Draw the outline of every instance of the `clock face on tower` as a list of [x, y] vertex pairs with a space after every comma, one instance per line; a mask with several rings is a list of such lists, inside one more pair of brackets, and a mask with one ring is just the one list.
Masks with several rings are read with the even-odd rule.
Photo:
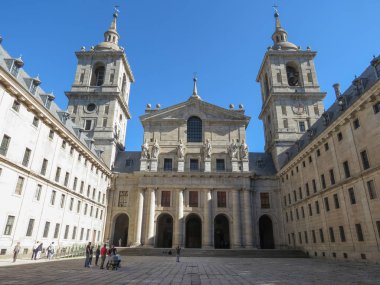
[[305, 106], [302, 104], [298, 102], [297, 104], [296, 102], [296, 104], [292, 106], [292, 110], [294, 113], [295, 114], [300, 115], [304, 113], [305, 111]]

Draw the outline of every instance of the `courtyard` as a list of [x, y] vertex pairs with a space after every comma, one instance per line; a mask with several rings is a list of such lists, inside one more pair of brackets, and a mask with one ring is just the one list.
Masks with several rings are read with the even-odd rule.
[[98, 267], [84, 268], [84, 259], [60, 260], [48, 262], [34, 263], [28, 261], [22, 264], [11, 266], [4, 266], [6, 261], [0, 261], [0, 283], [4, 285], [9, 284], [114, 284], [214, 284], [319, 284], [380, 284], [380, 272], [378, 264], [369, 264], [353, 262], [335, 261], [323, 259], [299, 258], [243, 258], [187, 257], [181, 258], [180, 264], [175, 262], [175, 257], [150, 257], [133, 256], [129, 257], [123, 256], [122, 268], [117, 271], [100, 270]]

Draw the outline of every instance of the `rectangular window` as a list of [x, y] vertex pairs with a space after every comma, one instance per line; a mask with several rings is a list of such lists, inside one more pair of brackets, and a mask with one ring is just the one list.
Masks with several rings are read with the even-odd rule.
[[335, 208], [336, 209], [340, 208], [339, 199], [338, 198], [338, 194], [334, 194], [333, 196]]
[[324, 234], [322, 229], [319, 229], [320, 239], [321, 243], [324, 243]]
[[307, 231], [304, 231], [304, 235], [305, 243], [308, 244], [308, 236]]
[[69, 173], [67, 172], [65, 173], [64, 186], [66, 186], [67, 187], [69, 179]]
[[99, 191], [98, 193], [97, 202], [100, 203], [101, 192]]
[[162, 191], [161, 194], [161, 206], [164, 207], [170, 207], [170, 191]]
[[43, 159], [43, 161], [41, 169], [41, 175], [45, 175], [46, 173], [48, 161], [47, 159]]
[[66, 225], [64, 235], [64, 239], [67, 239], [68, 238], [69, 230], [69, 225]]
[[69, 210], [72, 211], [74, 202], [74, 198], [70, 198], [70, 201]]
[[59, 223], [56, 223], [55, 227], [54, 234], [53, 238], [55, 239], [58, 238], [59, 235], [60, 225]]
[[109, 114], [109, 105], [105, 105], [104, 113], [107, 114]]
[[265, 192], [264, 193], [260, 193], [261, 208], [263, 209], [267, 209], [271, 207], [270, 206], [269, 193]]
[[223, 159], [216, 159], [216, 170], [219, 171], [225, 171], [225, 160]]
[[319, 203], [318, 201], [315, 201], [316, 213], [319, 214], [320, 214], [320, 210]]
[[73, 187], [74, 192], [75, 191], [77, 186], [78, 178], [76, 177], [74, 178]]
[[341, 242], [345, 242], [346, 240], [344, 229], [344, 228], [343, 226], [339, 226], [339, 230]]
[[45, 225], [43, 234], [43, 238], [47, 238], [48, 236], [50, 226], [50, 222], [46, 222]]
[[107, 118], [103, 118], [102, 126], [103, 128], [107, 127]]
[[62, 147], [64, 149], [65, 149], [67, 144], [65, 140], [62, 140], [61, 148]]
[[58, 167], [57, 168], [55, 176], [55, 181], [58, 182], [59, 182], [60, 175], [61, 171], [61, 169], [62, 168]]
[[33, 229], [34, 227], [35, 219], [30, 219], [28, 225], [26, 235], [28, 237], [32, 236]]
[[343, 140], [343, 136], [341, 132], [340, 131], [337, 135], [337, 137], [338, 141], [342, 141]]
[[83, 84], [84, 80], [85, 72], [85, 70], [81, 70], [79, 82], [81, 83], [79, 84]]
[[284, 105], [281, 106], [282, 114], [283, 115], [285, 115], [286, 117], [287, 113], [286, 106]]
[[306, 191], [306, 195], [309, 196], [310, 194], [309, 185], [307, 182], [305, 185]]
[[303, 196], [302, 189], [303, 188], [299, 187], [299, 198], [302, 199], [303, 199]]
[[84, 230], [84, 228], [81, 228], [80, 236], [80, 240], [83, 240]]
[[353, 122], [353, 125], [354, 129], [358, 129], [360, 126], [360, 124], [359, 119], [355, 119]]
[[321, 154], [320, 149], [317, 149], [316, 154], [318, 158]]
[[309, 163], [313, 162], [312, 161], [312, 157], [310, 155], [309, 157]]
[[93, 213], [93, 206], [91, 206], [90, 209], [90, 217], [92, 217]]
[[192, 207], [198, 207], [198, 191], [189, 191], [189, 206]]
[[87, 215], [88, 204], [86, 202], [84, 209], [84, 215]]
[[128, 191], [120, 191], [119, 194], [119, 199], [118, 206], [121, 207], [127, 207], [128, 201]]
[[329, 231], [330, 239], [331, 242], [335, 242], [335, 237], [334, 232], [332, 227], [329, 227]]
[[52, 130], [50, 130], [49, 133], [49, 138], [52, 139], [53, 139], [54, 135], [54, 131]]
[[322, 174], [321, 177], [321, 181], [322, 189], [325, 189], [326, 188], [326, 184], [324, 174]]
[[78, 200], [77, 207], [77, 213], [79, 213], [81, 208], [81, 201]]
[[371, 180], [367, 181], [367, 186], [369, 197], [370, 199], [374, 199], [377, 198], [377, 195], [375, 187], [374, 180]]
[[197, 171], [199, 170], [199, 166], [198, 159], [190, 159], [190, 171]]
[[96, 190], [97, 189], [93, 188], [92, 196], [92, 200], [95, 200]]
[[333, 185], [337, 182], [335, 182], [334, 170], [332, 169], [329, 170], [330, 178], [331, 185]]
[[356, 204], [356, 200], [354, 190], [353, 188], [349, 188], [348, 191], [351, 204]]
[[169, 158], [165, 158], [164, 161], [164, 171], [172, 171], [173, 169], [172, 162], [173, 160]]
[[18, 179], [15, 190], [15, 194], [20, 195], [22, 194], [23, 187], [25, 179], [23, 177], [19, 176]]
[[294, 201], [297, 202], [297, 195], [295, 190], [293, 191]]
[[90, 197], [91, 186], [89, 185], [88, 184], [87, 191], [87, 197]]
[[85, 120], [84, 129], [87, 131], [91, 130], [92, 124], [92, 120]]
[[298, 232], [299, 244], [302, 244], [302, 237], [301, 232]]
[[0, 154], [4, 156], [6, 156], [9, 146], [11, 138], [9, 136], [5, 135], [4, 134], [0, 147]]
[[355, 224], [355, 225], [357, 236], [358, 241], [364, 241], [364, 238], [362, 230], [361, 224]]
[[319, 116], [319, 110], [318, 105], [314, 105], [314, 111], [315, 115]]
[[65, 199], [65, 195], [63, 194], [61, 194], [60, 207], [63, 208], [64, 207]]
[[56, 191], [54, 190], [52, 190], [50, 201], [50, 204], [53, 205], [55, 204]]
[[222, 191], [218, 191], [217, 194], [217, 207], [220, 208], [225, 208], [227, 205], [226, 196], [226, 192]]
[[76, 238], [76, 233], [77, 227], [75, 226], [74, 225], [72, 235], [72, 239], [75, 240]]
[[103, 194], [102, 199], [102, 204], [106, 203], [105, 202], [105, 194]]
[[99, 219], [101, 219], [102, 221], [103, 215], [103, 210], [101, 210]]
[[305, 122], [304, 121], [300, 121], [299, 124], [299, 131], [301, 132], [305, 132]]
[[29, 163], [31, 152], [31, 150], [27, 148], [26, 147], [23, 158], [22, 163], [23, 166], [27, 167]]
[[293, 213], [291, 209], [290, 214], [290, 218], [292, 222], [293, 220]]
[[328, 197], [326, 197], [324, 198], [325, 208], [327, 212], [330, 210]]
[[313, 192], [316, 193], [317, 191], [316, 181], [314, 178], [312, 181], [313, 188]]
[[313, 82], [312, 75], [311, 71], [309, 70], [307, 73], [307, 78], [309, 83], [312, 83]]
[[291, 197], [289, 192], [288, 194], [288, 203], [290, 206], [291, 202]]
[[364, 151], [360, 152], [361, 157], [363, 166], [364, 171], [365, 170], [369, 168], [370, 168], [369, 160], [368, 159], [367, 153], [364, 149]]
[[99, 210], [100, 209], [96, 208], [96, 212], [95, 216], [96, 220], [98, 218], [98, 214]]
[[375, 114], [376, 114], [380, 112], [380, 102], [376, 102], [373, 106], [373, 110]]
[[36, 117], [34, 117], [33, 120], [32, 124], [36, 127], [38, 127], [39, 123], [39, 119]]
[[16, 100], [14, 100], [12, 107], [13, 110], [17, 112], [19, 112], [20, 107], [20, 103]]
[[36, 188], [34, 198], [38, 201], [40, 200], [42, 188], [42, 185], [38, 184]]
[[316, 243], [316, 237], [315, 230], [312, 230], [313, 243]]
[[284, 206], [287, 206], [286, 194], [284, 197], [283, 195]]
[[288, 120], [287, 119], [283, 119], [283, 126], [286, 130], [289, 126], [288, 125]]
[[328, 151], [329, 149], [329, 144], [327, 143], [324, 144], [325, 151]]
[[278, 83], [282, 83], [282, 80], [281, 71], [279, 71], [276, 73], [277, 81]]
[[84, 189], [84, 181], [81, 181], [80, 188], [80, 194], [82, 194]]
[[87, 241], [89, 238], [90, 233], [90, 229], [87, 229], [86, 238]]
[[309, 212], [309, 216], [312, 216], [312, 208], [311, 204], [308, 204]]
[[299, 212], [297, 207], [296, 209], [296, 217], [298, 221], [299, 219]]
[[15, 218], [15, 216], [8, 216], [7, 219], [6, 225], [4, 231], [4, 235], [11, 235], [12, 231]]

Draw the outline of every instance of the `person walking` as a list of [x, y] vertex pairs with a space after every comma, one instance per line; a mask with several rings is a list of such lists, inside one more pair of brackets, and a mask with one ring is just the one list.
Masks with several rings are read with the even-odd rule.
[[13, 254], [13, 263], [16, 262], [17, 257], [21, 249], [20, 242], [17, 242], [16, 246], [14, 247]]
[[86, 256], [85, 263], [84, 267], [90, 267], [89, 264], [90, 253], [91, 247], [91, 243], [90, 241], [86, 247], [86, 254], [85, 252]]
[[90, 249], [89, 262], [89, 266], [92, 266], [93, 250], [94, 246], [91, 246]]
[[100, 253], [100, 245], [98, 245], [95, 253], [95, 258], [96, 256], [95, 262], [95, 266], [98, 266], [98, 264]]
[[181, 249], [179, 246], [179, 244], [176, 248], [176, 262], [179, 262], [180, 257]]
[[36, 249], [36, 253], [35, 260], [38, 259], [40, 259], [40, 257], [43, 247], [43, 243], [41, 242]]
[[54, 242], [53, 242], [48, 246], [47, 251], [47, 256], [50, 261], [52, 259], [55, 252], [55, 249]]
[[34, 245], [33, 244], [32, 255], [31, 259], [34, 260], [32, 259], [36, 260], [37, 254], [37, 249], [39, 245], [39, 241], [36, 241]]
[[100, 269], [104, 269], [104, 265], [106, 258], [107, 252], [107, 248], [105, 243], [104, 246], [101, 248], [100, 253], [101, 260]]

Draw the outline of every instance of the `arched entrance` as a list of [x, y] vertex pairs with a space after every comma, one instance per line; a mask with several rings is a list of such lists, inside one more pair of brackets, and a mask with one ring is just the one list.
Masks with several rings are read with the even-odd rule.
[[260, 217], [259, 222], [259, 227], [260, 243], [260, 247], [263, 249], [274, 249], [273, 227], [271, 219], [266, 215], [264, 215]]
[[159, 248], [171, 248], [172, 246], [173, 226], [173, 218], [168, 214], [162, 214], [157, 218], [156, 237], [156, 247]]
[[113, 238], [113, 244], [116, 246], [120, 246], [124, 247], [127, 246], [128, 240], [129, 216], [125, 214], [121, 214], [116, 218], [115, 223]]
[[220, 214], [215, 217], [214, 222], [214, 246], [216, 249], [229, 248], [230, 248], [230, 241], [229, 226], [229, 222], [226, 216], [221, 214]]
[[187, 217], [186, 222], [186, 240], [185, 244], [186, 248], [201, 248], [202, 246], [202, 224], [201, 220], [198, 215], [192, 214]]

